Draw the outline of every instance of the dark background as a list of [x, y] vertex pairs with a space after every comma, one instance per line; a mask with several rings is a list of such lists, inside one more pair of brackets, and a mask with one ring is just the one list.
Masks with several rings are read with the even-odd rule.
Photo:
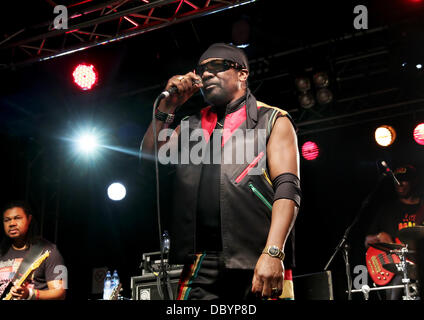
[[[311, 139], [320, 146], [320, 157], [314, 161], [301, 160], [301, 177], [304, 196], [301, 210], [296, 223], [296, 275], [322, 271], [347, 227], [356, 215], [362, 202], [375, 185], [380, 174], [376, 161], [385, 159], [392, 167], [409, 162], [423, 171], [424, 148], [413, 141], [412, 130], [423, 119], [423, 71], [414, 68], [416, 63], [424, 63], [423, 46], [423, 4], [419, 1], [402, 0], [334, 3], [301, 1], [289, 2], [259, 0], [254, 3], [147, 33], [137, 37], [19, 68], [1, 70], [0, 103], [1, 188], [0, 205], [16, 199], [28, 199], [32, 205], [45, 238], [56, 242], [66, 261], [69, 273], [68, 299], [99, 298], [90, 294], [92, 269], [105, 266], [118, 270], [125, 290], [123, 295], [130, 297], [130, 277], [141, 275], [140, 265], [143, 253], [159, 250], [154, 184], [140, 167], [137, 152], [142, 138], [151, 120], [152, 102], [173, 74], [183, 74], [194, 68], [201, 53], [213, 42], [232, 42], [232, 24], [240, 18], [247, 19], [250, 25], [250, 46], [246, 49], [251, 65], [250, 87], [258, 99], [289, 111], [299, 126], [299, 146]], [[335, 97], [332, 105], [304, 110], [299, 107], [294, 80], [297, 75], [311, 75], [316, 71], [326, 71], [330, 76], [330, 85]], [[370, 206], [351, 233], [351, 266], [365, 265], [363, 240], [375, 207], [393, 195], [390, 180], [385, 178]], [[81, 129], [92, 127], [101, 134], [105, 144], [123, 148], [130, 152], [125, 153], [102, 149], [96, 158], [86, 159], [75, 153], [70, 139]], [[37, 13], [53, 17], [52, 10], [44, 4], [38, 5], [28, 1], [28, 10], [22, 10], [17, 5], [1, 11], [3, 32], [19, 29], [21, 22], [32, 23], [37, 22]], [[86, 61], [95, 64], [99, 74], [99, 84], [91, 91], [82, 92], [72, 82], [71, 73], [76, 64]], [[343, 257], [338, 253], [330, 268], [333, 272], [336, 298], [346, 300]], [[391, 147], [381, 148], [374, 141], [373, 132], [380, 124], [390, 124], [397, 130], [397, 139]], [[366, 4], [369, 11], [369, 29], [378, 31], [364, 33], [353, 28], [353, 9], [356, 4]], [[114, 202], [107, 198], [106, 188], [113, 181], [122, 181], [128, 190], [124, 201]], [[188, 114], [203, 104], [201, 96], [196, 94], [179, 115]], [[356, 114], [352, 113], [384, 106], [389, 107]]]

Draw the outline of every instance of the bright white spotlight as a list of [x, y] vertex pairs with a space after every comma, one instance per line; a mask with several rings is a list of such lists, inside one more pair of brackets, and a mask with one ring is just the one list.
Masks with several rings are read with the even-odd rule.
[[108, 187], [107, 192], [108, 196], [111, 200], [118, 201], [122, 200], [126, 195], [126, 188], [120, 183], [116, 183], [113, 183]]
[[79, 152], [80, 151], [84, 153], [92, 153], [97, 149], [98, 145], [97, 137], [92, 134], [86, 133], [87, 134], [82, 134], [76, 141]]
[[422, 69], [422, 64], [417, 64], [416, 67], [418, 69]]
[[377, 143], [378, 144], [383, 147], [387, 147], [391, 145], [392, 145], [396, 138], [396, 132], [394, 128], [390, 126], [386, 125], [382, 125], [375, 130], [375, 139]]

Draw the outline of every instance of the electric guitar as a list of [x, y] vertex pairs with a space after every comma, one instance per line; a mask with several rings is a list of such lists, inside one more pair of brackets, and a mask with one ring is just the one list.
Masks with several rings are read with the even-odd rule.
[[[396, 274], [382, 267], [386, 264], [401, 263], [399, 258], [395, 253], [390, 253], [390, 249], [387, 249], [391, 246], [401, 246], [394, 244], [383, 244], [379, 244], [371, 245], [368, 249], [366, 253], [366, 265], [370, 276], [375, 284], [381, 286], [387, 285], [391, 281]], [[385, 249], [384, 251], [379, 249], [381, 248]]]
[[113, 290], [111, 294], [109, 300], [118, 300], [119, 294], [121, 290], [122, 285], [120, 282], [117, 287], [116, 285]]
[[[33, 262], [24, 274], [11, 285], [18, 286], [22, 286], [25, 282], [32, 272], [39, 268], [42, 262], [49, 257], [51, 251], [47, 251], [39, 257], [35, 262]], [[13, 298], [12, 294], [9, 289], [8, 294], [2, 299], [4, 300], [12, 300]]]

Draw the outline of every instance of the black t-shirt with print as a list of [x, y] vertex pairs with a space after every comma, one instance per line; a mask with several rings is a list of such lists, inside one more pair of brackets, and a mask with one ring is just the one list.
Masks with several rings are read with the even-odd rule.
[[420, 203], [411, 205], [402, 203], [398, 200], [390, 202], [383, 206], [377, 213], [374, 220], [373, 224], [370, 229], [369, 234], [376, 234], [380, 232], [385, 232], [391, 235], [394, 241], [397, 236], [399, 230], [406, 227], [420, 224], [422, 220], [423, 209], [421, 208], [424, 204], [424, 203], [421, 199]]
[[[63, 258], [55, 245], [44, 240], [46, 244], [45, 244], [43, 252], [49, 249], [50, 253], [47, 259], [42, 262], [38, 269], [36, 269], [29, 279], [28, 287], [43, 290], [48, 289], [47, 282], [59, 279], [63, 280], [66, 285], [67, 281], [67, 276]], [[4, 291], [7, 287], [14, 276], [25, 256], [28, 253], [29, 249], [23, 250], [16, 250], [11, 247], [6, 254], [0, 257], [0, 296], [2, 296]]]

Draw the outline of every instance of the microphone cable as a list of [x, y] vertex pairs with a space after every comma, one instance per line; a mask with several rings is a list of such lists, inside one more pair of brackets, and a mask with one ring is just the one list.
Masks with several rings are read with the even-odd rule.
[[[168, 280], [168, 276], [166, 272], [166, 267], [164, 261], [164, 252], [162, 235], [161, 214], [160, 208], [159, 175], [158, 153], [157, 134], [155, 113], [159, 103], [164, 97], [161, 93], [156, 99], [153, 105], [152, 120], [154, 143], [154, 155], [155, 169], [156, 191], [157, 217], [158, 230], [159, 234], [160, 248], [160, 270], [159, 274], [158, 283], [159, 294], [163, 300], [168, 300], [166, 299], [173, 295], [169, 291]], [[166, 297], [160, 288], [162, 286], [168, 288]]]
[[[163, 296], [163, 295], [160, 289], [159, 293], [164, 300], [168, 298], [168, 299], [173, 297], [171, 285], [170, 287], [169, 282], [169, 277], [166, 271], [166, 267], [164, 261], [164, 250], [163, 243], [162, 230], [160, 208], [160, 190], [158, 157], [157, 133], [155, 113], [160, 101], [165, 98], [174, 93], [178, 92], [177, 88], [173, 86], [167, 90], [158, 95], [153, 104], [152, 117], [152, 121], [154, 141], [154, 155], [155, 169], [156, 191], [157, 217], [158, 228], [160, 244], [160, 268], [159, 279], [162, 280], [162, 286], [166, 287], [167, 297]], [[201, 80], [193, 80], [193, 85], [201, 83]]]

